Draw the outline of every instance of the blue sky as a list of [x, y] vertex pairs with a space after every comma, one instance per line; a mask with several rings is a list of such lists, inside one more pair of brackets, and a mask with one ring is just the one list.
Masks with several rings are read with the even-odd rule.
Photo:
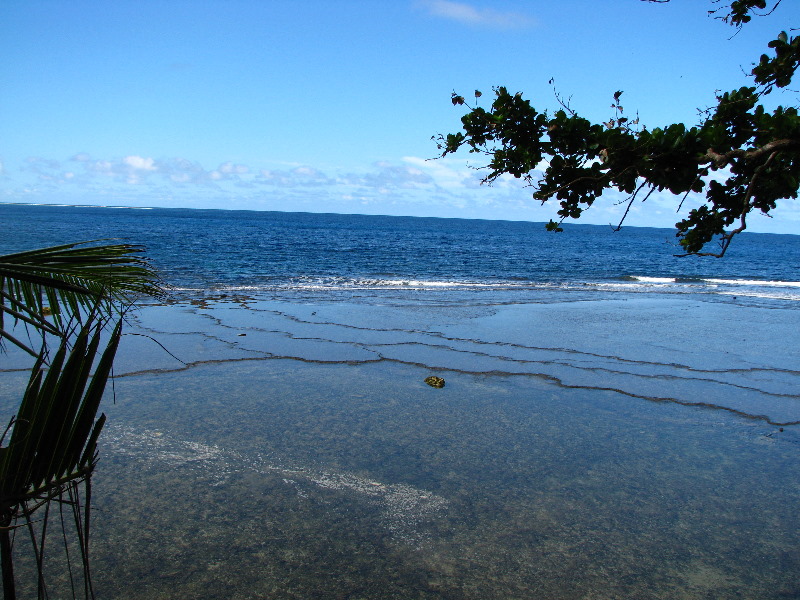
[[[531, 190], [510, 177], [489, 187], [480, 185], [480, 159], [467, 155], [438, 160], [433, 135], [457, 131], [464, 109], [450, 104], [452, 91], [468, 96], [478, 88], [490, 102], [492, 86], [503, 85], [532, 99], [537, 108], [556, 108], [550, 78], [577, 111], [589, 119], [608, 119], [613, 92], [623, 90], [623, 106], [650, 128], [677, 121], [697, 123], [697, 109], [713, 104], [714, 90], [730, 90], [749, 83], [744, 73], [780, 30], [800, 25], [800, 7], [795, 0], [785, 0], [772, 16], [756, 19], [739, 32], [707, 15], [711, 0], [679, 0], [657, 5], [637, 0], [370, 0], [67, 1], [3, 0], [0, 11], [0, 201], [360, 213], [547, 221], [557, 210], [530, 200]], [[629, 225], [672, 226], [676, 220], [674, 197], [654, 195], [630, 214]], [[800, 202], [788, 203], [771, 219], [751, 218], [754, 230], [800, 233]], [[604, 224], [618, 220], [621, 210], [613, 195], [587, 212], [583, 221]], [[797, 105], [797, 92], [770, 100]]]

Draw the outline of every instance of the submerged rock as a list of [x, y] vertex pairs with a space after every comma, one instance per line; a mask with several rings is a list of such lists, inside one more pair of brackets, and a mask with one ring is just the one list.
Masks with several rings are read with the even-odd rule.
[[432, 387], [439, 388], [443, 388], [445, 385], [445, 381], [443, 378], [435, 376], [430, 376], [426, 378], [423, 381]]

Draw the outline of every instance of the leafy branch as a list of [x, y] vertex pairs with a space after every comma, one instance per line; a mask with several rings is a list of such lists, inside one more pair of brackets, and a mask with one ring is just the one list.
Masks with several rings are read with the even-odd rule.
[[[470, 109], [462, 118], [462, 131], [435, 137], [442, 157], [462, 149], [487, 156], [485, 184], [507, 173], [535, 187], [533, 198], [542, 202], [557, 200], [559, 221], [549, 221], [547, 229], [561, 232], [564, 219], [576, 219], [610, 188], [626, 195], [627, 207], [618, 228], [622, 226], [634, 201], [643, 193], [643, 202], [658, 190], [681, 196], [679, 211], [689, 194], [705, 194], [704, 202], [676, 224], [678, 240], [686, 254], [723, 257], [732, 239], [746, 229], [747, 217], [753, 210], [769, 215], [779, 201], [797, 198], [800, 181], [800, 119], [796, 107], [779, 107], [770, 112], [760, 104], [761, 97], [790, 84], [800, 63], [800, 39], [783, 32], [767, 45], [772, 53], [762, 55], [750, 74], [757, 84], [717, 95], [717, 105], [708, 111], [699, 125], [690, 128], [680, 122], [651, 130], [624, 116], [620, 90], [613, 94], [614, 117], [603, 123], [593, 123], [579, 115], [562, 96], [556, 95], [560, 108], [554, 112], [538, 111], [519, 93], [511, 94], [504, 86], [494, 88], [494, 100], [488, 109], [478, 106], [479, 92], [475, 92], [475, 106], [469, 106], [464, 97], [453, 92], [452, 103]], [[735, 0], [709, 12], [716, 14], [726, 7], [729, 12], [718, 17], [739, 28], [767, 6], [765, 0]], [[711, 240], [720, 242], [719, 252], [702, 252]], [[773, 11], [782, 3], [778, 0], [768, 12]]]

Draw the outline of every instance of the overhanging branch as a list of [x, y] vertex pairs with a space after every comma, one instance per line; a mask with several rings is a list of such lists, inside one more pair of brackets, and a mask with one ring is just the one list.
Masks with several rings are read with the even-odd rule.
[[787, 150], [800, 149], [800, 139], [787, 138], [772, 141], [758, 148], [750, 150], [738, 149], [734, 149], [722, 154], [716, 152], [713, 148], [709, 148], [706, 153], [698, 158], [699, 164], [706, 164], [711, 163], [717, 168], [722, 168], [726, 166], [734, 159], [739, 158], [747, 161], [754, 160], [763, 155], [778, 151]]

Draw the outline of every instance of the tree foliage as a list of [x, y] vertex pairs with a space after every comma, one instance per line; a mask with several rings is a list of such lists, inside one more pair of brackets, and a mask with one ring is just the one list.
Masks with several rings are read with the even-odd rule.
[[[506, 173], [535, 185], [534, 199], [544, 202], [555, 199], [559, 205], [557, 221], [551, 220], [546, 227], [557, 232], [566, 218], [578, 219], [606, 190], [614, 189], [627, 195], [627, 208], [619, 226], [636, 199], [646, 200], [653, 192], [667, 191], [684, 199], [690, 194], [704, 194], [704, 202], [676, 224], [679, 242], [686, 254], [723, 256], [733, 238], [746, 229], [748, 215], [755, 210], [768, 215], [781, 200], [797, 198], [800, 181], [800, 118], [797, 107], [779, 107], [769, 112], [760, 102], [762, 97], [791, 84], [800, 61], [800, 37], [781, 32], [752, 68], [753, 85], [718, 94], [716, 106], [706, 111], [700, 125], [689, 127], [679, 122], [651, 130], [624, 116], [620, 90], [614, 94], [615, 117], [604, 123], [593, 123], [580, 116], [559, 98], [561, 108], [552, 113], [538, 111], [519, 93], [511, 93], [504, 87], [494, 88], [495, 99], [488, 110], [477, 105], [481, 92], [475, 91], [475, 106], [471, 106], [463, 96], [453, 93], [452, 102], [470, 109], [461, 119], [463, 131], [436, 137], [443, 157], [465, 147], [471, 152], [488, 156], [488, 172], [483, 181], [489, 183]], [[768, 8], [765, 0], [728, 0], [710, 13], [739, 28]], [[721, 244], [717, 252], [703, 252], [705, 245], [714, 240]], [[774, 11], [781, 2], [777, 0], [768, 12]]]

